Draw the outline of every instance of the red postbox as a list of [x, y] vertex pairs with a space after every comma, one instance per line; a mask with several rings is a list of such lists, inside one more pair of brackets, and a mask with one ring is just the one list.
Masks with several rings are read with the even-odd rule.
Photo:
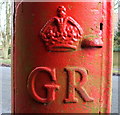
[[99, 1], [83, 2], [74, 2], [67, 0], [64, 2], [22, 2], [16, 5], [14, 34], [13, 47], [13, 79], [12, 112], [15, 113], [110, 113], [111, 105], [111, 76], [112, 54], [112, 3], [105, 0], [100, 2]]

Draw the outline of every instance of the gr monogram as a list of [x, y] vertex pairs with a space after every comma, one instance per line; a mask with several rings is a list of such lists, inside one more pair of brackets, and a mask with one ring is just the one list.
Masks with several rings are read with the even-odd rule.
[[[56, 73], [56, 69], [51, 69], [47, 67], [36, 67], [30, 74], [28, 78], [27, 85], [28, 90], [33, 99], [37, 101], [38, 102], [47, 104], [48, 103], [55, 101], [57, 91], [61, 90], [60, 89], [60, 84], [59, 86], [56, 82], [57, 80]], [[89, 96], [87, 92], [83, 87], [84, 83], [85, 84], [87, 80], [87, 71], [85, 69], [77, 67], [67, 67], [65, 68], [64, 69], [68, 78], [67, 81], [68, 79], [67, 84], [68, 84], [67, 88], [68, 92], [67, 90], [68, 95], [63, 101], [66, 103], [77, 103], [78, 101], [79, 100], [75, 97], [75, 93], [78, 93], [79, 95], [83, 100], [83, 101], [88, 102], [92, 102], [94, 99]], [[51, 83], [49, 84], [45, 84], [44, 86], [47, 90], [47, 96], [46, 98], [40, 97], [37, 93], [35, 89], [35, 85], [36, 77], [38, 77], [37, 74], [39, 72], [43, 72], [41, 71], [47, 72], [51, 78], [50, 77]], [[79, 85], [76, 86], [75, 80], [76, 74], [77, 73], [78, 73], [80, 77], [81, 81], [80, 79]]]

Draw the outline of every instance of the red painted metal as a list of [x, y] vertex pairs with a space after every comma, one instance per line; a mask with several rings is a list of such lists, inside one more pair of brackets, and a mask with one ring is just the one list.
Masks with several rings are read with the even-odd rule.
[[112, 54], [112, 3], [104, 1], [105, 2], [42, 2], [36, 3], [26, 2], [16, 3], [15, 11], [15, 33], [13, 41], [13, 72], [12, 105], [12, 112], [15, 113], [110, 113], [111, 107], [111, 76]]

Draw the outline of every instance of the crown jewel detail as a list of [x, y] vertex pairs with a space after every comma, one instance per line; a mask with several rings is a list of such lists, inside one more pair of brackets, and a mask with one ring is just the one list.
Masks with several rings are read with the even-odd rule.
[[51, 51], [69, 51], [76, 50], [79, 43], [81, 36], [82, 38], [83, 31], [79, 24], [71, 17], [66, 15], [66, 8], [63, 6], [59, 6], [57, 9], [57, 16], [56, 16], [49, 20], [41, 30], [40, 33], [41, 37], [45, 43], [47, 47], [48, 50]]

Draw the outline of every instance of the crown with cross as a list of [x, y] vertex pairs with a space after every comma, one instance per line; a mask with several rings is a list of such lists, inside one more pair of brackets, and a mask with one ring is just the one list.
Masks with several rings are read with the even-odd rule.
[[49, 20], [41, 30], [40, 33], [41, 38], [42, 38], [45, 43], [46, 47], [47, 47], [48, 51], [71, 51], [76, 50], [79, 44], [79, 42], [82, 37], [83, 31], [79, 24], [71, 17], [69, 16], [67, 16], [66, 12], [66, 8], [63, 6], [59, 6], [57, 9], [57, 16], [56, 16]]

